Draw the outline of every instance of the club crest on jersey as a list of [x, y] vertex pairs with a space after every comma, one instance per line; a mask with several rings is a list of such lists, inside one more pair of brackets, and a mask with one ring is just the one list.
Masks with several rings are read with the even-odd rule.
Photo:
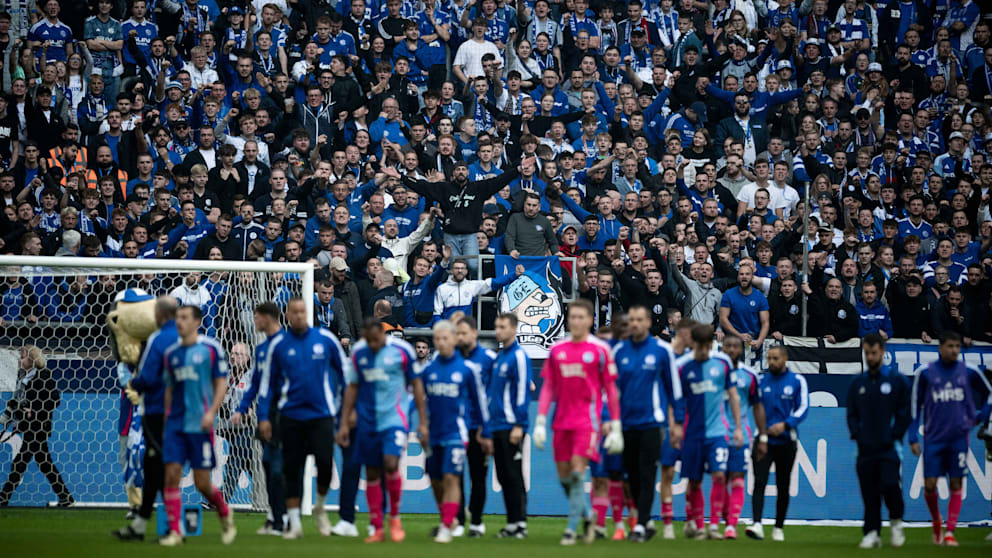
[[592, 353], [587, 351], [588, 352], [583, 352], [582, 357], [581, 357], [583, 362], [587, 364], [589, 364], [593, 363], [595, 357]]
[[453, 372], [451, 376], [451, 381], [455, 383], [461, 383], [463, 379], [463, 375], [459, 372]]
[[890, 394], [892, 390], [891, 384], [887, 382], [881, 384], [880, 388], [880, 392], [883, 394]]
[[[656, 364], [657, 360], [655, 356], [650, 354], [646, 356], [644, 360], [646, 365], [652, 365]], [[626, 358], [625, 360], [625, 365], [626, 363]]]
[[323, 355], [325, 350], [323, 344], [319, 343], [318, 343], [313, 346], [313, 352], [315, 356], [322, 355]]
[[792, 386], [785, 386], [783, 389], [783, 394], [786, 396], [790, 396], [793, 394], [793, 390]]

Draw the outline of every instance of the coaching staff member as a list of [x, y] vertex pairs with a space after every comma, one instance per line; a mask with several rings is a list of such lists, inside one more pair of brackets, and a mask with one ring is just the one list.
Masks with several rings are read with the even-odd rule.
[[899, 547], [904, 544], [903, 521], [904, 504], [901, 483], [901, 461], [894, 448], [895, 442], [900, 441], [911, 423], [910, 390], [908, 383], [893, 365], [883, 365], [885, 341], [878, 333], [872, 333], [863, 339], [863, 350], [868, 370], [855, 378], [850, 385], [847, 398], [847, 420], [852, 439], [856, 441], [858, 448], [857, 469], [865, 510], [861, 548], [881, 548], [881, 506], [883, 497], [890, 514], [892, 546]]

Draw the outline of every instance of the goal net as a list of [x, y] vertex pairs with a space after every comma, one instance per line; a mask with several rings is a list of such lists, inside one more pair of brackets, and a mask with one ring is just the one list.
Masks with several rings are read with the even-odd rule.
[[[19, 506], [45, 506], [73, 500], [77, 506], [133, 506], [140, 501], [141, 470], [141, 406], [132, 406], [123, 395], [123, 386], [133, 370], [120, 365], [106, 315], [117, 307], [118, 294], [134, 288], [153, 296], [172, 294], [182, 303], [199, 305], [204, 315], [202, 333], [220, 340], [232, 363], [228, 394], [215, 425], [215, 452], [218, 461], [212, 477], [229, 501], [242, 508], [267, 510], [260, 444], [256, 437], [253, 411], [239, 427], [230, 420], [243, 393], [250, 386], [255, 344], [265, 338], [253, 329], [253, 307], [269, 299], [283, 307], [294, 296], [313, 297], [313, 268], [307, 264], [206, 261], [124, 260], [84, 258], [30, 258], [0, 257], [0, 444], [0, 501]], [[187, 469], [182, 484], [185, 502], [201, 502]]]

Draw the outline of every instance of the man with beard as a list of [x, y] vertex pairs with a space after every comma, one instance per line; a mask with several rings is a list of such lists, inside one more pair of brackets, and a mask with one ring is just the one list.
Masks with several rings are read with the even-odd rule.
[[507, 226], [505, 238], [505, 246], [509, 255], [515, 259], [521, 256], [544, 256], [557, 253], [559, 244], [552, 226], [548, 219], [540, 213], [541, 197], [537, 192], [529, 191], [525, 193], [522, 212], [514, 213], [510, 216]]
[[892, 547], [901, 547], [905, 541], [902, 518], [904, 506], [901, 483], [901, 461], [894, 444], [901, 441], [911, 422], [910, 391], [909, 386], [894, 364], [882, 365], [885, 354], [885, 340], [875, 333], [864, 337], [863, 348], [867, 370], [852, 381], [847, 396], [847, 421], [851, 436], [858, 444], [857, 470], [865, 508], [863, 535], [859, 548], [880, 548], [882, 544], [880, 536], [881, 526], [881, 505], [883, 497], [889, 510]]
[[743, 143], [744, 147], [743, 162], [748, 165], [752, 165], [756, 158], [756, 154], [766, 150], [768, 143], [768, 133], [764, 123], [751, 120], [750, 114], [751, 104], [749, 95], [744, 92], [739, 92], [734, 95], [734, 114], [720, 121], [717, 126], [714, 142], [719, 155], [724, 156], [723, 149], [725, 140], [729, 137], [733, 137]]
[[761, 404], [765, 412], [767, 431], [759, 434], [754, 454], [754, 467], [755, 481], [752, 501], [753, 523], [746, 531], [749, 538], [764, 539], [762, 523], [765, 491], [771, 466], [775, 465], [777, 490], [775, 526], [772, 533], [772, 540], [778, 542], [784, 541], [783, 527], [789, 503], [789, 485], [797, 451], [798, 437], [797, 427], [806, 417], [809, 407], [809, 397], [806, 381], [803, 376], [787, 369], [788, 354], [785, 346], [775, 346], [768, 350], [768, 372], [762, 375], [760, 384]]
[[840, 280], [834, 277], [828, 280], [824, 289], [820, 289], [818, 284], [811, 287], [810, 282], [803, 282], [802, 287], [803, 292], [808, 296], [809, 309], [807, 327], [807, 335], [814, 337], [822, 337], [830, 343], [838, 343], [855, 337], [858, 333], [858, 315], [856, 310], [850, 302], [842, 299], [843, 286]]
[[[519, 176], [519, 168], [508, 168], [499, 176], [471, 183], [470, 192], [468, 177], [468, 165], [460, 160], [452, 171], [453, 176], [450, 182], [436, 171], [429, 173], [429, 180], [419, 180], [409, 176], [402, 177], [402, 182], [408, 189], [439, 203], [444, 217], [442, 227], [445, 234], [445, 242], [451, 249], [453, 257], [465, 256], [469, 258], [469, 266], [474, 269], [478, 262], [473, 257], [478, 255], [478, 239], [476, 235], [482, 220], [482, 212], [485, 202]], [[391, 178], [401, 178], [399, 172], [391, 167], [385, 167], [382, 172]], [[522, 166], [534, 165], [537, 157], [529, 157], [521, 162]]]
[[719, 319], [721, 327], [725, 333], [735, 335], [755, 349], [760, 349], [769, 330], [769, 305], [765, 295], [752, 287], [753, 269], [747, 265], [742, 265], [737, 274], [738, 286], [731, 288], [724, 293], [720, 304]]
[[468, 263], [463, 259], [457, 259], [451, 264], [450, 275], [447, 281], [438, 286], [434, 299], [433, 311], [434, 319], [446, 319], [459, 310], [467, 315], [473, 315], [473, 304], [477, 296], [485, 294], [503, 287], [507, 285], [524, 273], [525, 269], [523, 265], [517, 265], [514, 271], [495, 278], [480, 280], [468, 280]]

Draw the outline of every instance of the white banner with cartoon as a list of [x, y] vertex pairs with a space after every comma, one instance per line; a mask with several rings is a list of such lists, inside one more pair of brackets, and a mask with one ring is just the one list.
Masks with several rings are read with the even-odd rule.
[[532, 359], [545, 359], [552, 343], [564, 336], [564, 317], [562, 287], [562, 272], [560, 262], [557, 257], [521, 257], [516, 260], [508, 256], [495, 256], [496, 276], [511, 272], [518, 265], [525, 266], [525, 273], [501, 290], [498, 296], [499, 312], [513, 312], [518, 318], [517, 340]]

